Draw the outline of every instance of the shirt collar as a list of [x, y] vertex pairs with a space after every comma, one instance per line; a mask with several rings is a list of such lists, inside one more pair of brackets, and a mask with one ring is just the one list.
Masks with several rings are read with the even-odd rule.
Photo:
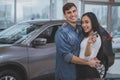
[[76, 28], [71, 25], [71, 24], [67, 22], [67, 26], [73, 30], [76, 31], [77, 27]]

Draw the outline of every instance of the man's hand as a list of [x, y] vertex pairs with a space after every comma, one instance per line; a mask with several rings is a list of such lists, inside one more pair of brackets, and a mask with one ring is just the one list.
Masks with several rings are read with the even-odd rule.
[[92, 67], [96, 68], [97, 67], [100, 65], [100, 60], [99, 60], [96, 58], [89, 60], [88, 63], [89, 66]]

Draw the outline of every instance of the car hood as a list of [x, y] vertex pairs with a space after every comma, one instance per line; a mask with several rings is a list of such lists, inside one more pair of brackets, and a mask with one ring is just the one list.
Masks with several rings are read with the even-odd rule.
[[13, 46], [11, 44], [0, 44], [0, 47], [6, 47]]

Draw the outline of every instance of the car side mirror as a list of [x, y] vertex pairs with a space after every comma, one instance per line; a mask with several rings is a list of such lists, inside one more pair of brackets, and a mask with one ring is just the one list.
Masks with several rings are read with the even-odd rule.
[[45, 38], [37, 38], [33, 41], [32, 45], [35, 47], [39, 46], [44, 45], [47, 43], [47, 39]]

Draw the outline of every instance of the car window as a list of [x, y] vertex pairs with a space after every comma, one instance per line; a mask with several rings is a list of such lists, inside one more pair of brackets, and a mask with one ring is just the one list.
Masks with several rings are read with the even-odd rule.
[[55, 25], [57, 26], [52, 26], [48, 28], [39, 35], [40, 38], [46, 38], [47, 39], [47, 43], [53, 43], [54, 41], [54, 37], [57, 30], [59, 26], [60, 25]]
[[55, 26], [50, 26], [46, 29], [39, 35], [38, 36], [38, 37], [34, 39], [31, 43], [31, 46], [35, 48], [35, 47], [39, 48], [38, 47], [42, 45], [42, 46], [49, 43], [54, 43], [54, 39], [56, 31], [57, 31], [58, 27], [60, 27], [60, 25], [53, 25]]
[[28, 23], [21, 23], [23, 24], [18, 24], [11, 27], [7, 29], [0, 32], [0, 44], [12, 44], [17, 42], [21, 42], [19, 41], [22, 40], [26, 38], [29, 33], [35, 30], [35, 27], [32, 25]]
[[50, 36], [51, 36], [51, 35], [53, 28], [54, 27], [50, 27], [48, 28], [43, 32], [40, 34], [40, 37], [45, 37], [43, 38]]

